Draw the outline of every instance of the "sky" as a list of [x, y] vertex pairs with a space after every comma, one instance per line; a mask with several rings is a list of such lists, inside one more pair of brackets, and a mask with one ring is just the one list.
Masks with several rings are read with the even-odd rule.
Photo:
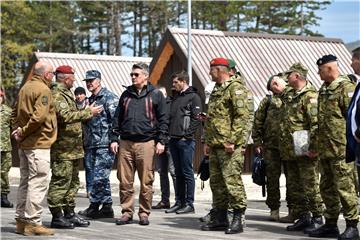
[[333, 38], [340, 38], [346, 43], [352, 42], [360, 40], [360, 0], [347, 1], [349, 0], [335, 0], [324, 10], [318, 11], [317, 15], [323, 19], [319, 21], [320, 26], [313, 27], [313, 30], [317, 30], [318, 32], [322, 34], [326, 37]]

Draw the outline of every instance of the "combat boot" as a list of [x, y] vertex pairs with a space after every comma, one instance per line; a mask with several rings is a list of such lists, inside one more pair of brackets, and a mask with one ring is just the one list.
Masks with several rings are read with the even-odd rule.
[[5, 193], [1, 193], [1, 207], [6, 208], [13, 208], [13, 204], [8, 200], [7, 195], [9, 194]]
[[233, 212], [233, 216], [232, 221], [228, 228], [226, 229], [225, 234], [234, 234], [243, 232], [242, 211], [238, 209], [235, 209]]
[[90, 224], [90, 222], [84, 219], [74, 212], [74, 208], [72, 207], [67, 207], [65, 208], [64, 209], [64, 215], [66, 219], [68, 219], [69, 222], [73, 223], [75, 227], [88, 227]]
[[214, 210], [210, 215], [210, 219], [206, 224], [201, 226], [201, 230], [206, 231], [211, 231], [226, 230], [229, 224], [228, 225], [227, 210], [225, 209], [214, 209]]
[[24, 229], [24, 233], [22, 233], [26, 236], [38, 235], [41, 236], [47, 236], [54, 235], [55, 231], [51, 229], [45, 227], [45, 226], [37, 224], [31, 223], [26, 223]]
[[57, 207], [55, 208], [50, 208], [50, 211], [52, 215], [51, 228], [66, 229], [72, 229], [74, 228], [74, 224], [68, 221], [69, 220], [65, 218], [62, 212], [61, 208]]
[[310, 213], [305, 213], [307, 214], [304, 214], [292, 225], [287, 226], [287, 231], [301, 231], [310, 226], [311, 224], [311, 217]]
[[322, 226], [324, 223], [322, 216], [318, 216], [320, 217], [312, 217], [311, 220], [311, 224], [307, 227], [305, 228], [303, 232], [306, 234], [308, 234], [318, 228]]
[[318, 228], [314, 230], [309, 233], [309, 237], [324, 238], [337, 238], [339, 235], [339, 230], [336, 224], [329, 224], [325, 223], [325, 224]]
[[279, 211], [279, 209], [275, 209], [277, 210], [271, 210], [270, 215], [270, 221], [274, 221], [278, 222], [280, 218]]
[[295, 219], [295, 217], [293, 213], [293, 210], [289, 208], [288, 211], [288, 215], [284, 217], [279, 218], [279, 222], [284, 223], [294, 223]]
[[112, 207], [112, 203], [104, 203], [98, 214], [98, 218], [114, 218], [114, 212]]
[[208, 223], [210, 221], [211, 217], [211, 215], [215, 213], [216, 211], [215, 209], [211, 209], [205, 216], [199, 218], [199, 221], [202, 222]]
[[338, 240], [360, 240], [359, 233], [357, 226], [357, 222], [353, 221], [346, 221], [346, 228], [344, 232], [340, 235], [339, 234]]
[[85, 217], [94, 219], [98, 218], [99, 214], [99, 204], [97, 203], [90, 203], [89, 207], [86, 209], [78, 212], [78, 214]]
[[16, 226], [15, 233], [20, 234], [24, 234], [24, 230], [26, 223], [26, 222], [20, 219], [16, 219]]

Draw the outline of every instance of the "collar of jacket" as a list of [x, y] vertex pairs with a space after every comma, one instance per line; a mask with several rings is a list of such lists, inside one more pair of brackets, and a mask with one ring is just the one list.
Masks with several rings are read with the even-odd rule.
[[327, 83], [323, 83], [323, 84], [320, 89], [319, 92], [332, 91], [336, 90], [339, 86], [341, 86], [343, 82], [347, 80], [350, 81], [350, 80], [347, 76], [343, 75], [341, 75], [333, 81], [328, 85], [325, 84]]
[[155, 89], [153, 85], [152, 84], [148, 82], [147, 85], [144, 86], [139, 95], [137, 92], [139, 91], [135, 88], [135, 86], [133, 85], [126, 87], [127, 91], [131, 94], [138, 98], [140, 98], [146, 96], [147, 94]]
[[316, 90], [312, 84], [310, 83], [312, 82], [307, 81], [306, 85], [299, 91], [297, 91], [295, 90], [294, 98], [295, 98], [309, 91], [316, 92]]
[[45, 80], [45, 79], [40, 76], [36, 75], [34, 75], [31, 80], [32, 81], [37, 81], [42, 82], [48, 86], [50, 89], [51, 84], [52, 83]]
[[51, 89], [54, 90], [56, 90], [62, 92], [62, 93], [67, 95], [74, 99], [74, 95], [72, 91], [70, 89], [66, 88], [66, 86], [62, 83], [57, 82], [53, 82], [51, 85]]

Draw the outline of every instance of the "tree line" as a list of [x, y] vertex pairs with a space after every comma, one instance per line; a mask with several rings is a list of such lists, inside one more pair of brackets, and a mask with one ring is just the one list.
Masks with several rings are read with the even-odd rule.
[[[134, 56], [153, 56], [162, 37], [168, 26], [181, 27], [187, 27], [187, 1], [45, 1], [1, 1], [1, 72], [2, 84], [13, 93], [18, 86], [29, 63], [32, 52], [37, 51], [94, 54], [123, 55], [124, 50]], [[312, 27], [317, 25], [320, 18], [316, 15], [317, 11], [325, 9], [331, 1], [192, 1], [192, 18], [191, 27], [197, 29], [220, 30], [224, 31], [287, 34], [310, 36], [322, 36], [321, 33], [312, 31]]]

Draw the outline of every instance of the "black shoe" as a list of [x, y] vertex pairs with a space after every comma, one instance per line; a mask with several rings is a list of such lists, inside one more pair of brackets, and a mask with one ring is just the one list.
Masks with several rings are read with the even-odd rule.
[[94, 219], [99, 218], [99, 204], [95, 203], [91, 203], [87, 209], [83, 210], [78, 212], [78, 214], [87, 218], [89, 218]]
[[64, 208], [64, 216], [69, 222], [73, 223], [75, 227], [87, 227], [91, 224], [90, 223], [89, 221], [84, 219], [74, 212], [74, 208]]
[[129, 215], [125, 213], [120, 217], [122, 218], [116, 219], [115, 223], [117, 224], [115, 225], [122, 225], [129, 224], [133, 223], [133, 219], [132, 216]]
[[223, 231], [227, 229], [229, 224], [228, 223], [227, 214], [227, 210], [223, 210], [213, 209], [213, 210], [210, 214], [210, 218], [208, 222], [206, 222], [206, 224], [201, 226], [201, 230], [206, 231]]
[[339, 235], [339, 231], [338, 227], [334, 224], [327, 224], [323, 225], [319, 228], [314, 230], [309, 233], [309, 237], [324, 238], [337, 238]]
[[148, 216], [146, 215], [142, 215], [144, 216], [140, 216], [140, 219], [139, 224], [142, 225], [149, 225], [149, 223]]
[[153, 206], [152, 205], [152, 209], [166, 209], [170, 208], [170, 203], [165, 203], [161, 201], [159, 203]]
[[176, 211], [176, 214], [184, 214], [191, 213], [195, 213], [194, 207], [190, 205], [186, 205], [186, 206]]
[[208, 223], [210, 221], [211, 215], [212, 214], [216, 211], [215, 209], [211, 209], [208, 214], [207, 214], [204, 216], [199, 218], [199, 221], [202, 222]]
[[232, 221], [228, 228], [226, 229], [225, 234], [234, 234], [243, 232], [242, 211], [241, 213], [241, 210], [236, 209], [238, 210], [234, 210], [233, 215]]
[[7, 195], [9, 194], [5, 193], [1, 193], [1, 207], [4, 208], [13, 208], [13, 204], [8, 200]]
[[72, 229], [74, 228], [74, 224], [68, 221], [64, 216], [60, 207], [55, 207], [57, 208], [50, 208], [50, 211], [52, 215], [51, 228], [66, 229]]
[[98, 218], [114, 218], [114, 212], [112, 207], [112, 203], [104, 203], [102, 207], [98, 213]]
[[287, 226], [287, 231], [303, 231], [303, 230], [311, 225], [311, 217], [308, 213], [303, 215], [292, 225]]
[[347, 226], [345, 230], [342, 234], [338, 236], [338, 240], [358, 240], [360, 239], [359, 234], [358, 228], [355, 226]]
[[174, 213], [178, 210], [182, 208], [181, 204], [175, 203], [177, 204], [175, 204], [170, 208], [166, 210], [165, 209], [165, 213]]
[[323, 225], [324, 224], [323, 219], [321, 216], [319, 217], [312, 217], [311, 220], [311, 224], [307, 227], [305, 228], [303, 232], [306, 234], [308, 234], [316, 229], [317, 229]]

